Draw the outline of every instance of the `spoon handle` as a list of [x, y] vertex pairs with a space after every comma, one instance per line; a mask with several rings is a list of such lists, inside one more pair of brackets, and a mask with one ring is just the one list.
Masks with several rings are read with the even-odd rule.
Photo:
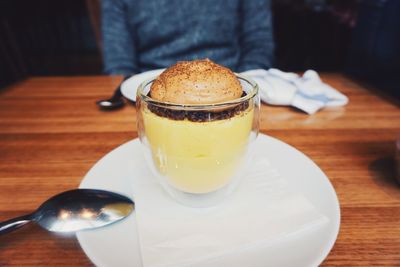
[[32, 220], [32, 215], [30, 214], [28, 215], [26, 215], [18, 217], [2, 222], [0, 222], [0, 235], [3, 234], [13, 231], [23, 226], [28, 223]]

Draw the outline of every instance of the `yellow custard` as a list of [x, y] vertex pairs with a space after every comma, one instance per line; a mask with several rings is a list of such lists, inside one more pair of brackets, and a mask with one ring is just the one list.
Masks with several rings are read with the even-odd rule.
[[228, 119], [205, 122], [194, 122], [187, 120], [175, 120], [159, 116], [146, 109], [143, 110], [143, 121], [147, 139], [149, 143], [153, 159], [158, 170], [173, 186], [182, 191], [190, 193], [206, 193], [214, 191], [226, 185], [234, 175], [244, 156], [245, 152], [250, 136], [254, 113], [254, 109], [250, 108]]

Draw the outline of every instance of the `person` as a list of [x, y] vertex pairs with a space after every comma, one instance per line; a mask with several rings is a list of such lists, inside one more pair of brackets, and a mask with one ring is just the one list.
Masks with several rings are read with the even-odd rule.
[[208, 58], [237, 72], [262, 68], [267, 69], [271, 67], [273, 62], [274, 47], [270, 0], [183, 0], [102, 0], [101, 10], [104, 72], [108, 74], [118, 74], [127, 76], [149, 70], [168, 67], [178, 61]]

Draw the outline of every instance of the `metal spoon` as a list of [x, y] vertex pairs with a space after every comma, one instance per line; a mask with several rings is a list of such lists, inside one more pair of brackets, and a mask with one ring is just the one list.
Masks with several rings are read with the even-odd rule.
[[121, 83], [115, 90], [111, 98], [97, 101], [96, 103], [101, 109], [108, 110], [112, 110], [120, 108], [125, 104], [122, 93], [121, 92], [121, 84], [127, 79], [131, 77], [129, 76], [125, 76], [127, 77], [124, 77]]
[[106, 99], [97, 101], [96, 104], [101, 108], [105, 110], [111, 110], [120, 108], [125, 105], [120, 88], [119, 86], [115, 91], [113, 95], [110, 99]]
[[35, 222], [43, 228], [53, 232], [73, 232], [101, 227], [118, 221], [129, 215], [134, 210], [134, 202], [127, 197], [114, 193], [108, 191], [91, 189], [76, 189], [61, 193], [52, 197], [45, 202], [33, 213], [8, 220], [4, 222], [0, 223], [0, 234], [10, 232], [23, 226], [31, 221]]

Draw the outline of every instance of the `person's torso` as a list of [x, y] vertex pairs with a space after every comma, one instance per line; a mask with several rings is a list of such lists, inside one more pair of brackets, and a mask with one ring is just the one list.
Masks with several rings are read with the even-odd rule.
[[143, 71], [150, 69], [167, 67], [179, 60], [189, 60], [199, 58], [208, 58], [235, 70], [239, 60], [239, 46], [238, 42], [240, 14], [239, 5], [239, 0], [156, 0], [127, 0], [126, 16], [135, 43], [139, 68]]

